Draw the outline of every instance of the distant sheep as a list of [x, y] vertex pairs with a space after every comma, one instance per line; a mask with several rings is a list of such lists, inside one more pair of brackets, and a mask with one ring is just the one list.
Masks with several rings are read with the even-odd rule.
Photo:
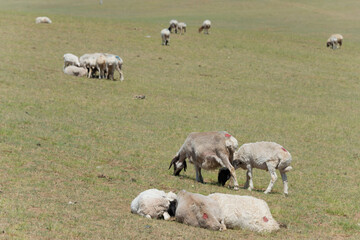
[[95, 76], [95, 74], [97, 70], [96, 63], [96, 59], [102, 54], [100, 53], [95, 53], [91, 54], [85, 54], [81, 56], [79, 62], [80, 60], [80, 65], [87, 68], [88, 70], [88, 78]]
[[79, 58], [77, 56], [70, 53], [66, 53], [68, 54], [64, 54], [63, 58], [64, 60], [64, 68], [63, 66], [64, 70], [67, 66], [73, 65], [74, 66], [80, 67], [80, 65]]
[[123, 60], [118, 56], [116, 56], [112, 54], [105, 54], [106, 58], [107, 77], [107, 79], [115, 80], [114, 79], [114, 74], [116, 70], [119, 72], [120, 76], [120, 80], [123, 81], [124, 79], [123, 74], [121, 68], [122, 68]]
[[150, 189], [140, 193], [131, 203], [131, 212], [145, 217], [151, 219], [151, 218], [155, 219], [164, 218], [164, 220], [169, 220], [171, 216], [175, 216], [175, 212], [176, 200], [177, 196], [172, 192], [166, 193], [162, 191], [155, 189]]
[[170, 40], [170, 31], [168, 29], [164, 29], [161, 31], [162, 45], [168, 45]]
[[198, 30], [200, 34], [204, 29], [204, 33], [206, 34], [209, 34], [208, 30], [210, 29], [211, 25], [211, 21], [209, 20], [205, 20], [202, 25], [199, 29], [200, 30]]
[[63, 69], [63, 72], [68, 75], [75, 76], [80, 76], [78, 77], [86, 76], [87, 74], [87, 69], [82, 67], [79, 67], [71, 65], [72, 66], [67, 66], [67, 67]]
[[218, 193], [214, 193], [209, 195], [208, 197], [216, 201], [220, 207], [226, 228], [233, 229], [239, 229], [237, 228], [245, 229], [257, 232], [270, 232], [274, 231], [279, 230], [279, 225], [273, 217], [267, 204], [264, 200], [249, 196], [244, 196], [225, 194]]
[[[240, 167], [245, 170], [247, 170], [247, 179], [244, 187], [251, 191], [254, 187], [253, 186], [252, 173], [252, 169], [255, 168], [261, 169], [269, 171], [271, 176], [271, 180], [265, 192], [264, 193], [266, 194], [272, 191], [273, 186], [277, 179], [277, 176], [275, 170], [277, 169], [280, 171], [283, 182], [284, 188], [284, 194], [288, 196], [288, 183], [286, 173], [293, 169], [290, 165], [292, 159], [291, 155], [285, 148], [278, 144], [274, 142], [258, 142], [254, 143], [250, 143], [242, 145], [234, 154], [233, 166], [236, 170]], [[230, 178], [230, 172], [225, 168], [221, 168], [219, 174], [218, 181], [224, 185], [226, 181]]]
[[99, 79], [104, 78], [105, 78], [106, 66], [106, 58], [104, 54], [100, 54], [96, 59], [96, 67], [99, 72]]
[[192, 193], [182, 190], [177, 195], [177, 206], [175, 214], [175, 221], [186, 224], [191, 226], [204, 228], [217, 231], [218, 230], [226, 230], [226, 227], [224, 223], [222, 214], [221, 209], [218, 203], [210, 197], [204, 196], [200, 194]]
[[47, 17], [37, 17], [35, 23], [36, 21], [36, 24], [42, 23], [46, 23], [50, 24], [53, 22]]
[[174, 168], [174, 175], [177, 176], [183, 168], [186, 172], [187, 165], [186, 164], [186, 159], [189, 159], [189, 162], [194, 164], [196, 173], [196, 181], [203, 183], [203, 179], [201, 173], [201, 169], [210, 170], [219, 169], [217, 168], [224, 167], [229, 168], [233, 179], [234, 186], [234, 190], [239, 190], [234, 167], [233, 166], [233, 155], [238, 146], [237, 140], [231, 135], [225, 131], [220, 131], [218, 132], [194, 132], [189, 134], [184, 143], [170, 163], [169, 170], [173, 164]]
[[332, 35], [331, 35], [327, 41], [327, 47], [331, 47], [332, 49], [336, 49], [338, 46], [338, 44], [340, 48], [342, 45], [343, 40], [343, 36], [339, 34], [334, 34]]
[[178, 21], [176, 20], [171, 20], [170, 23], [170, 25], [168, 29], [170, 32], [171, 33], [172, 33], [172, 29], [176, 30], [175, 31], [175, 33], [177, 33], [177, 29]]
[[186, 29], [187, 25], [183, 22], [181, 22], [177, 24], [177, 29], [180, 33], [181, 34], [186, 33]]

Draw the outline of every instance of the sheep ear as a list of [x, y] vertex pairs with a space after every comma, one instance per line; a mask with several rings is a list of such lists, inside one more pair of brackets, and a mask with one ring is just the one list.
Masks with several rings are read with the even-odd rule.
[[187, 166], [187, 165], [186, 161], [183, 162], [184, 168], [183, 167], [184, 171], [185, 172], [186, 172]]

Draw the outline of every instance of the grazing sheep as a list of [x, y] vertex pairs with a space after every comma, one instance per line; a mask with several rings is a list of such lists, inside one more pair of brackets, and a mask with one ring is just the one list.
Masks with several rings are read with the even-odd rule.
[[[261, 169], [269, 171], [271, 176], [271, 180], [265, 192], [264, 193], [266, 194], [272, 191], [273, 186], [277, 179], [277, 176], [275, 170], [277, 169], [280, 171], [283, 182], [284, 188], [284, 193], [287, 197], [288, 193], [288, 183], [286, 173], [293, 169], [290, 165], [292, 159], [291, 155], [285, 148], [278, 144], [274, 142], [258, 142], [254, 143], [250, 143], [242, 145], [234, 154], [233, 166], [236, 170], [240, 167], [245, 170], [247, 170], [247, 179], [244, 187], [251, 191], [254, 187], [253, 186], [252, 173], [252, 169], [255, 168]], [[224, 168], [220, 170], [219, 175], [219, 182], [224, 184], [230, 176], [230, 171]]]
[[179, 24], [178, 22], [177, 29], [180, 33], [181, 34], [185, 33], [186, 32], [186, 28], [187, 26], [184, 22], [180, 22]]
[[105, 78], [106, 64], [106, 58], [104, 54], [99, 55], [96, 59], [96, 67], [99, 72], [99, 79], [104, 78]]
[[79, 67], [71, 65], [63, 69], [63, 72], [66, 74], [73, 76], [80, 76], [80, 77], [88, 75], [87, 74], [87, 69], [82, 67]]
[[164, 29], [162, 30], [161, 31], [162, 45], [169, 45], [170, 37], [170, 31], [168, 29]]
[[64, 68], [63, 66], [64, 70], [67, 66], [73, 65], [79, 67], [80, 67], [80, 65], [79, 58], [77, 56], [70, 53], [66, 53], [68, 54], [64, 54], [63, 58], [64, 60]]
[[166, 193], [162, 191], [155, 189], [150, 189], [140, 193], [131, 203], [131, 212], [145, 217], [150, 219], [153, 218], [157, 219], [160, 218], [164, 218], [164, 220], [169, 220], [171, 216], [175, 216], [175, 212], [176, 200], [177, 196], [172, 192]]
[[175, 31], [175, 33], [177, 33], [177, 29], [178, 21], [176, 20], [171, 20], [170, 23], [170, 25], [168, 29], [170, 32], [171, 33], [172, 33], [172, 29], [176, 30]]
[[231, 195], [229, 194], [214, 193], [209, 195], [209, 197], [217, 202], [221, 210], [222, 214], [226, 228], [233, 229], [239, 228], [259, 232], [270, 232], [274, 231], [279, 230], [279, 225], [276, 221], [272, 216], [269, 207], [265, 201], [254, 197], [248, 196]]
[[183, 223], [191, 226], [204, 228], [214, 230], [226, 230], [226, 227], [224, 223], [222, 213], [219, 204], [214, 200], [209, 197], [194, 193], [186, 192], [184, 189], [177, 194], [177, 206], [175, 214], [175, 220], [181, 223]]
[[198, 31], [199, 31], [200, 34], [204, 29], [204, 34], [209, 34], [208, 30], [210, 29], [211, 25], [211, 24], [210, 20], [205, 20], [202, 25], [199, 29]]
[[50, 24], [53, 22], [47, 17], [37, 17], [36, 20], [36, 24], [42, 23], [46, 23]]
[[201, 169], [212, 170], [222, 167], [226, 167], [230, 170], [234, 185], [234, 190], [239, 190], [234, 167], [232, 166], [233, 160], [233, 155], [238, 146], [238, 143], [236, 139], [225, 131], [220, 131], [218, 132], [207, 132], [197, 133], [199, 132], [190, 133], [182, 146], [172, 160], [169, 169], [174, 165], [174, 175], [178, 176], [182, 169], [186, 170], [187, 167], [186, 162], [186, 158], [188, 158], [190, 162], [194, 164], [196, 173], [196, 181], [203, 183], [203, 179], [201, 173]]
[[100, 53], [95, 53], [91, 54], [85, 54], [80, 57], [80, 64], [82, 67], [86, 67], [88, 70], [88, 78], [95, 76], [97, 70], [96, 63], [96, 59], [102, 54]]
[[336, 49], [338, 46], [338, 44], [340, 48], [342, 46], [343, 36], [339, 34], [334, 34], [332, 35], [331, 35], [329, 39], [327, 41], [327, 47], [331, 47], [332, 49]]

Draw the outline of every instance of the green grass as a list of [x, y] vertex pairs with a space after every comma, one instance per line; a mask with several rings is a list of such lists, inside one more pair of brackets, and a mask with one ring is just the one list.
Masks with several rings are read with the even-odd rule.
[[[0, 0], [0, 147], [0, 238], [9, 239], [143, 239], [147, 238], [174, 239], [263, 239], [360, 239], [360, 182], [359, 178], [360, 158], [360, 67], [360, 31], [359, 1], [304, 1], [281, 0], [167, 1], [105, 0], [101, 7], [97, 1]], [[281, 179], [276, 183], [272, 194], [264, 195], [261, 191], [267, 187], [270, 177], [266, 171], [254, 170], [254, 184], [257, 191], [249, 192], [243, 189], [237, 192], [216, 185], [217, 172], [202, 171], [206, 185], [195, 182], [195, 172], [191, 166], [180, 178], [174, 177], [167, 167], [190, 131], [226, 130], [235, 136], [240, 143], [259, 141], [274, 141], [286, 147], [293, 156], [293, 171], [289, 173], [289, 198], [283, 197]], [[254, 196], [267, 201], [276, 220], [287, 224], [288, 228], [272, 234], [258, 234], [247, 231], [231, 230], [220, 233], [191, 227], [174, 222], [149, 220], [130, 213], [130, 203], [137, 194], [149, 188], [177, 191], [183, 189], [204, 194], [219, 192]], [[124, 59], [124, 82], [71, 77], [62, 74], [63, 54], [69, 52], [78, 55], [94, 52], [108, 52], [117, 54]], [[172, 34], [169, 47], [161, 47], [160, 30], [173, 18], [188, 23], [188, 32], [182, 36]], [[326, 39], [333, 33], [341, 33], [345, 37], [343, 48], [334, 52], [325, 48]], [[209, 36], [197, 33], [197, 29], [204, 19], [210, 19], [213, 24]], [[54, 20], [52, 25], [35, 25], [35, 18], [44, 15]], [[237, 170], [240, 185], [245, 182], [245, 171]], [[146, 94], [146, 100], [134, 100], [133, 95]]]

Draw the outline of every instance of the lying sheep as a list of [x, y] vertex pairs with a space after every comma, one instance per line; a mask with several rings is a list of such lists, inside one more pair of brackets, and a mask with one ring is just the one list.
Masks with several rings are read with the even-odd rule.
[[209, 34], [208, 30], [210, 29], [211, 25], [211, 24], [210, 20], [205, 20], [202, 25], [199, 29], [198, 31], [199, 31], [200, 34], [204, 29], [204, 34]]
[[80, 67], [80, 65], [79, 58], [77, 56], [70, 53], [66, 53], [68, 54], [64, 54], [63, 58], [64, 60], [64, 68], [63, 66], [64, 70], [67, 66], [73, 65], [79, 67]]
[[53, 22], [47, 17], [37, 17], [35, 23], [36, 21], [36, 24], [42, 23], [46, 23], [50, 24]]
[[177, 206], [175, 214], [175, 220], [181, 223], [183, 223], [191, 226], [204, 228], [214, 230], [226, 230], [221, 210], [219, 205], [216, 201], [209, 197], [194, 193], [186, 192], [184, 189], [177, 194]]
[[209, 197], [217, 202], [221, 210], [224, 221], [226, 228], [233, 229], [239, 228], [259, 232], [270, 232], [274, 231], [279, 230], [279, 225], [276, 220], [272, 216], [269, 207], [265, 201], [254, 197], [248, 196], [231, 195], [229, 194], [214, 193], [209, 195]]
[[176, 20], [171, 20], [170, 23], [170, 25], [168, 29], [170, 32], [171, 33], [172, 33], [172, 29], [176, 30], [175, 31], [175, 33], [177, 33], [177, 29], [178, 21]]
[[331, 47], [332, 49], [336, 49], [339, 44], [339, 48], [340, 47], [342, 46], [343, 36], [339, 34], [334, 34], [332, 35], [331, 35], [327, 41], [327, 47]]
[[183, 22], [181, 22], [177, 24], [177, 29], [180, 33], [181, 34], [185, 33], [186, 31], [186, 29], [187, 25]]
[[131, 203], [131, 212], [145, 217], [150, 219], [153, 218], [157, 219], [162, 218], [165, 220], [169, 220], [171, 216], [175, 216], [175, 212], [176, 200], [177, 196], [172, 192], [166, 193], [162, 191], [155, 189], [150, 189], [140, 193]]
[[87, 69], [82, 67], [79, 67], [71, 65], [72, 66], [68, 66], [65, 68], [63, 70], [64, 73], [72, 76], [80, 76], [78, 77], [86, 76], [87, 74]]
[[170, 31], [168, 29], [164, 29], [161, 31], [162, 45], [168, 45], [170, 40]]
[[[292, 159], [291, 155], [285, 148], [278, 144], [274, 142], [258, 142], [254, 143], [250, 143], [242, 145], [235, 153], [234, 156], [233, 165], [235, 169], [241, 168], [247, 170], [247, 179], [244, 187], [251, 191], [254, 187], [253, 186], [252, 173], [252, 169], [255, 168], [261, 169], [269, 171], [271, 176], [271, 180], [265, 192], [264, 193], [266, 194], [272, 191], [273, 186], [277, 179], [277, 176], [275, 170], [277, 169], [280, 171], [283, 182], [284, 188], [284, 194], [288, 196], [288, 183], [286, 173], [293, 169], [290, 165]], [[224, 168], [219, 171], [219, 182], [224, 184], [230, 177], [230, 171]]]
[[196, 173], [196, 181], [203, 183], [203, 179], [201, 173], [201, 169], [212, 170], [222, 167], [226, 167], [230, 170], [234, 185], [234, 190], [239, 190], [234, 167], [232, 166], [233, 160], [233, 155], [238, 146], [238, 143], [236, 139], [228, 133], [224, 131], [220, 131], [218, 132], [207, 132], [197, 133], [199, 132], [190, 133], [182, 146], [172, 160], [169, 169], [174, 165], [174, 175], [178, 176], [182, 169], [186, 170], [187, 167], [186, 162], [186, 158], [188, 158], [190, 162], [194, 164]]

